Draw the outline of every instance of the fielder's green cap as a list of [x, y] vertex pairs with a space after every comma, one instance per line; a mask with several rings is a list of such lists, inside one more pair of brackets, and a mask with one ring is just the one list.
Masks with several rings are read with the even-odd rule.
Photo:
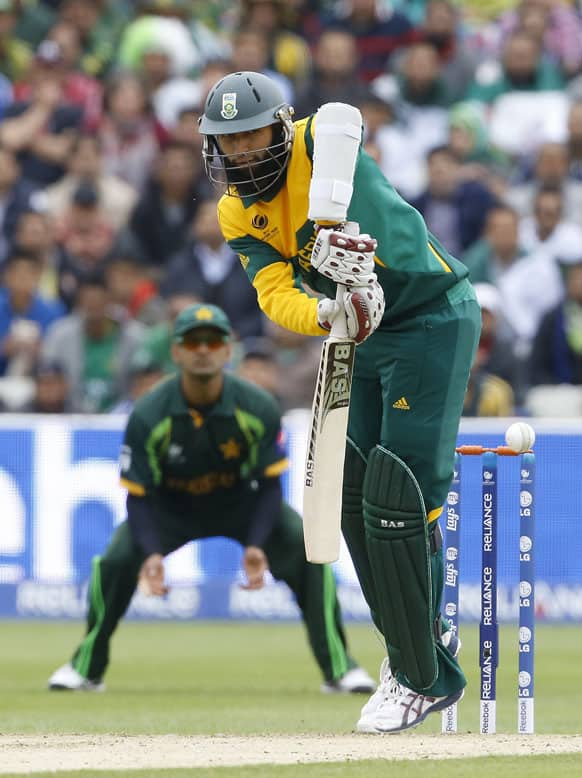
[[186, 307], [178, 316], [175, 321], [174, 330], [174, 340], [178, 343], [182, 341], [184, 335], [191, 330], [204, 327], [210, 328], [214, 328], [226, 335], [232, 334], [232, 328], [229, 319], [223, 310], [216, 306], [203, 303], [198, 303]]

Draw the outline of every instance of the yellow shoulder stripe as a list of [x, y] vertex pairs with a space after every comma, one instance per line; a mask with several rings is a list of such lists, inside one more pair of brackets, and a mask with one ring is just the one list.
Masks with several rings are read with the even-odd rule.
[[452, 272], [451, 268], [448, 265], [432, 245], [429, 241], [428, 247], [446, 272]]
[[279, 475], [287, 470], [289, 466], [289, 460], [286, 458], [270, 465], [265, 469], [264, 474], [267, 477], [275, 477]]
[[146, 492], [144, 487], [140, 484], [130, 481], [124, 478], [121, 478], [120, 481], [121, 486], [127, 490], [131, 495], [136, 496], [145, 496]]
[[253, 284], [257, 292], [259, 307], [274, 322], [287, 329], [301, 334], [319, 336], [329, 333], [319, 326], [317, 318], [317, 299], [311, 298], [304, 292], [295, 287], [293, 268], [290, 263], [282, 262], [274, 262], [260, 269], [254, 277]]
[[443, 512], [443, 508], [442, 506], [440, 507], [432, 510], [428, 513], [427, 520], [429, 524], [438, 519], [442, 513]]

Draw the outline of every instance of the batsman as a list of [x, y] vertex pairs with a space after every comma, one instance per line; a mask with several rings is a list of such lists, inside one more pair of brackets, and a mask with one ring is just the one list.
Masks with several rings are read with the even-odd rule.
[[443, 581], [442, 537], [438, 522], [452, 477], [455, 445], [464, 397], [480, 330], [480, 310], [465, 268], [429, 233], [420, 214], [400, 197], [361, 146], [362, 124], [358, 109], [342, 104], [326, 104], [314, 115], [294, 122], [293, 111], [269, 77], [253, 72], [235, 72], [223, 78], [209, 91], [200, 125], [206, 174], [225, 192], [219, 203], [219, 218], [224, 237], [239, 256], [266, 315], [281, 326], [306, 335], [325, 336], [338, 316], [356, 345], [342, 488], [342, 530], [374, 622], [383, 636], [387, 650], [377, 689], [363, 708], [356, 729], [365, 733], [395, 733], [419, 724], [429, 715], [460, 700], [467, 682], [457, 660], [459, 641], [440, 612]]

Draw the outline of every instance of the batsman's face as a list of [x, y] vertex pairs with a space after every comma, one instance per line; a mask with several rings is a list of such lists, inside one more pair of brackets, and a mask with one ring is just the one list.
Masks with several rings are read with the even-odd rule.
[[267, 155], [266, 149], [272, 142], [272, 130], [271, 125], [254, 130], [218, 136], [218, 142], [222, 151], [232, 164], [251, 164], [265, 159]]
[[227, 336], [219, 330], [211, 327], [205, 327], [192, 330], [184, 334], [182, 343], [174, 343], [172, 347], [172, 356], [177, 365], [190, 377], [207, 380], [221, 373], [230, 359], [232, 350], [231, 344]]

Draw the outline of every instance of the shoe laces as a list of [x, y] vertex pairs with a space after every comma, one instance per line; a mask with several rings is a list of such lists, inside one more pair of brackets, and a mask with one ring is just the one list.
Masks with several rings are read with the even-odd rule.
[[383, 699], [383, 703], [390, 701], [395, 701], [402, 693], [402, 687], [392, 672], [388, 658], [385, 658], [382, 663], [380, 673], [380, 680], [379, 691], [382, 695]]

